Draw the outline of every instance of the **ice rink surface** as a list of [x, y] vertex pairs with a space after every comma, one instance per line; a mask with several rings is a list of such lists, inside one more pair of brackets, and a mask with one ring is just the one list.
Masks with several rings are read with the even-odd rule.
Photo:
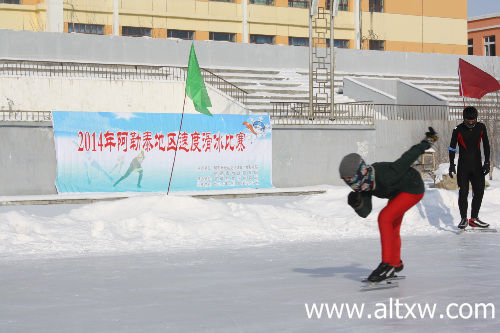
[[[459, 220], [457, 192], [433, 188], [427, 189], [423, 200], [405, 214], [401, 230], [405, 280], [400, 281], [397, 288], [360, 293], [361, 281], [381, 262], [377, 216], [387, 200], [375, 199], [372, 213], [364, 220], [346, 205], [347, 187], [326, 186], [326, 193], [314, 195], [202, 200], [186, 196], [155, 195], [82, 205], [0, 206], [0, 332], [103, 332], [369, 332], [500, 332], [500, 233], [457, 233], [456, 224]], [[486, 190], [480, 214], [480, 218], [500, 230], [500, 180], [494, 179]]]
[[[404, 280], [399, 282], [398, 288], [360, 293], [360, 279], [370, 273], [379, 263], [379, 243], [377, 239], [345, 239], [315, 242], [298, 242], [241, 248], [215, 248], [157, 253], [42, 259], [4, 259], [0, 261], [0, 332], [342, 332], [471, 332], [500, 332], [500, 257], [500, 234], [456, 234], [450, 231], [434, 236], [415, 236], [403, 237]], [[308, 319], [306, 304], [366, 304], [362, 318], [348, 319], [346, 314], [340, 319], [334, 316]], [[450, 313], [452, 317], [460, 315], [458, 305], [471, 304], [462, 307], [462, 314], [467, 318], [476, 303], [492, 303], [495, 307], [494, 320], [490, 310], [485, 320], [480, 311], [480, 319], [446, 319], [446, 306], [457, 303]], [[419, 317], [417, 305], [436, 304], [434, 319]], [[396, 307], [389, 306], [400, 301], [399, 314], [407, 319], [397, 318]], [[384, 320], [382, 312], [374, 313], [384, 307], [378, 303], [385, 303], [387, 312]], [[393, 308], [392, 319], [388, 308]]]

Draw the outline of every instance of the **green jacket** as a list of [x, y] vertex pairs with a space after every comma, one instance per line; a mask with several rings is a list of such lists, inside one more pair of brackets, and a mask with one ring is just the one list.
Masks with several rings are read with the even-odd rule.
[[372, 164], [375, 174], [374, 189], [370, 191], [365, 191], [361, 192], [362, 200], [360, 206], [354, 209], [358, 215], [364, 218], [368, 216], [372, 209], [372, 195], [381, 198], [393, 199], [397, 195], [402, 192], [413, 194], [421, 194], [425, 192], [425, 187], [419, 172], [410, 166], [418, 159], [418, 157], [422, 154], [431, 146], [428, 142], [424, 141], [413, 146], [394, 162], [379, 162]]

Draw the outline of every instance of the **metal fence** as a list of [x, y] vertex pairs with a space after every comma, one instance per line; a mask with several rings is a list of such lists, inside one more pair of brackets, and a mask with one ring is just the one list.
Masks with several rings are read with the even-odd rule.
[[334, 112], [331, 112], [330, 103], [316, 103], [312, 115], [309, 111], [309, 103], [305, 102], [271, 102], [273, 108], [270, 114], [271, 118], [273, 124], [284, 125], [302, 125], [313, 124], [336, 125], [374, 125], [374, 111], [373, 104], [360, 104], [356, 103], [348, 104], [335, 104]]
[[449, 107], [445, 105], [406, 105], [384, 104], [374, 104], [374, 115], [377, 120], [447, 120], [449, 116]]
[[10, 121], [24, 121], [37, 122], [52, 121], [52, 116], [50, 111], [28, 111], [10, 110], [4, 111], [6, 110], [0, 110], [0, 120], [5, 122]]
[[[58, 77], [70, 77], [115, 80], [144, 80], [185, 81], [188, 67], [138, 65], [116, 64], [83, 63], [69, 62], [56, 62], [42, 61], [12, 60], [0, 59], [0, 76], [15, 76]], [[206, 83], [244, 104], [246, 103], [247, 92], [206, 69], [202, 69], [202, 74]]]
[[[335, 104], [334, 113], [331, 112], [329, 103], [322, 103], [315, 105], [315, 110], [312, 117], [309, 112], [309, 102], [271, 102], [273, 108], [270, 114], [273, 124], [284, 125], [311, 124], [352, 125], [368, 125], [373, 126], [375, 120], [428, 120], [461, 121], [463, 108], [459, 107], [419, 105], [370, 104], [366, 103], [349, 103]], [[51, 121], [51, 111], [0, 110], [0, 121]], [[479, 106], [479, 120], [490, 126], [494, 133], [500, 126], [500, 106], [493, 104]]]
[[[309, 104], [305, 102], [271, 102], [272, 106], [272, 110], [270, 114], [273, 123], [283, 125], [308, 124], [326, 124], [373, 125], [375, 120], [422, 120], [426, 121], [441, 120], [462, 120], [463, 107], [452, 107], [445, 105], [411, 105], [389, 104], [353, 103], [342, 103], [336, 104], [332, 113], [329, 103], [318, 103], [314, 105], [314, 110], [312, 114], [309, 111]], [[477, 106], [479, 113], [479, 121], [500, 121], [500, 105], [494, 104], [482, 104]]]
[[248, 92], [225, 80], [219, 76], [210, 71], [206, 69], [202, 69], [202, 74], [206, 83], [214, 87], [242, 103], [242, 104], [246, 104]]

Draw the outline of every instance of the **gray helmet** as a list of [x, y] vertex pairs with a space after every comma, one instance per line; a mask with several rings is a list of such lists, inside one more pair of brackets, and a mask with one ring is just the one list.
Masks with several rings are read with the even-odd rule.
[[360, 155], [356, 153], [353, 153], [346, 155], [342, 160], [339, 167], [340, 178], [354, 177], [359, 169], [362, 162], [363, 161]]

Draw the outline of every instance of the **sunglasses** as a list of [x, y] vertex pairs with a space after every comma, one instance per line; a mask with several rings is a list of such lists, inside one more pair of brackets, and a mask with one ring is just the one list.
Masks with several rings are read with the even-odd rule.
[[348, 185], [352, 185], [358, 183], [359, 180], [361, 176], [360, 173], [357, 173], [356, 175], [352, 177], [344, 178], [345, 181]]

